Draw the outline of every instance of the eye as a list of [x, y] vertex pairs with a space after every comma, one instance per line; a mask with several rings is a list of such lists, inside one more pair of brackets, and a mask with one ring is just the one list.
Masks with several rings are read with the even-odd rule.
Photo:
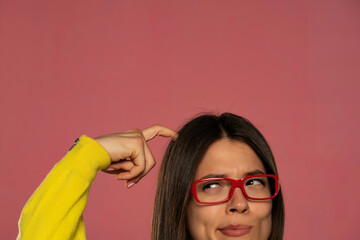
[[210, 183], [205, 184], [202, 188], [202, 190], [211, 189], [217, 188], [222, 186], [217, 182], [212, 182]]
[[265, 183], [263, 180], [259, 179], [251, 179], [246, 182], [246, 186], [253, 185], [263, 185], [264, 187]]
[[225, 188], [226, 186], [226, 181], [220, 180], [207, 180], [198, 184], [197, 189], [202, 191], [203, 192], [217, 192]]

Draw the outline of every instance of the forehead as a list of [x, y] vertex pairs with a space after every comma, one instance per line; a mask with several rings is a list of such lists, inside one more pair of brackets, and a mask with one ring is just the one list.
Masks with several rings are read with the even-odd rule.
[[199, 165], [195, 175], [195, 180], [199, 179], [207, 175], [212, 174], [221, 174], [225, 175], [230, 178], [239, 179], [243, 177], [248, 173], [256, 170], [260, 170], [265, 173], [265, 169], [264, 166], [259, 158], [252, 148], [245, 143], [239, 141], [227, 139], [221, 139], [212, 144], [207, 151], [204, 156]]

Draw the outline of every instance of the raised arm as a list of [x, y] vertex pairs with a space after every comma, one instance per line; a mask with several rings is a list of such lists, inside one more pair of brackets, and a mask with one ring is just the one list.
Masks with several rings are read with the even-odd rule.
[[86, 205], [90, 187], [95, 178], [98, 171], [103, 169], [105, 172], [117, 174], [117, 179], [127, 181], [127, 186], [131, 187], [150, 171], [156, 163], [146, 142], [156, 136], [170, 137], [176, 139], [177, 133], [160, 125], [156, 125], [142, 131], [136, 129], [114, 134], [106, 135], [93, 139], [86, 136], [82, 136], [77, 144], [68, 153], [52, 170], [28, 201], [23, 210], [19, 222], [19, 234], [17, 239], [86, 239], [84, 224], [82, 215]]

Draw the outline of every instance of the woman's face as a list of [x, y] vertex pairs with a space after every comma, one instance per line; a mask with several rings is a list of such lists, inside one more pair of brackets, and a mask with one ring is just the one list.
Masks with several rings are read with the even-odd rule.
[[[192, 197], [189, 204], [187, 212], [188, 227], [192, 236], [195, 240], [205, 240], [236, 239], [267, 240], [271, 231], [271, 218], [272, 200], [261, 201], [247, 200], [243, 194], [240, 188], [236, 188], [231, 199], [224, 203], [210, 205], [200, 204]], [[240, 179], [252, 173], [257, 174], [266, 173], [263, 164], [254, 151], [246, 144], [238, 141], [226, 139], [221, 139], [210, 146], [200, 164], [195, 175], [195, 180], [202, 179], [209, 175], [218, 176], [235, 179]]]

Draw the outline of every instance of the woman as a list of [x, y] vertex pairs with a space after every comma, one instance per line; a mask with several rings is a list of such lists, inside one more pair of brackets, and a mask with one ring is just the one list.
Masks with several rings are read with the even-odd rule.
[[73, 149], [54, 168], [28, 202], [24, 209], [19, 222], [20, 233], [17, 239], [85, 239], [85, 232], [82, 214], [86, 204], [88, 192], [98, 170], [102, 169], [106, 172], [117, 174], [117, 179], [126, 180], [127, 187], [131, 187], [147, 174], [156, 163], [146, 142], [158, 135], [172, 138], [164, 157], [159, 175], [153, 218], [152, 240], [163, 239], [167, 240], [180, 239], [245, 239], [274, 240], [282, 239], [284, 226], [284, 205], [281, 191], [278, 186], [276, 166], [270, 148], [261, 134], [250, 122], [243, 118], [229, 113], [218, 116], [212, 115], [202, 115], [190, 121], [177, 133], [170, 129], [157, 125], [141, 131], [133, 130], [99, 137], [94, 140], [83, 136]]

